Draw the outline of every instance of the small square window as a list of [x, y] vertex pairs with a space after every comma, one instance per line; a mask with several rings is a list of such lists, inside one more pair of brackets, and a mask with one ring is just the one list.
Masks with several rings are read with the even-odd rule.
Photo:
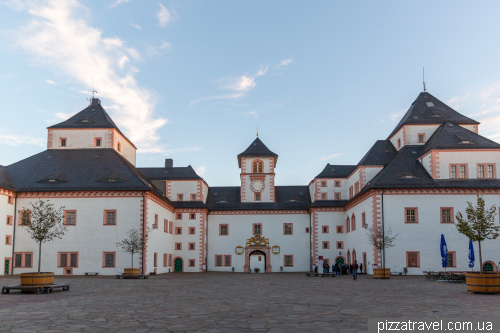
[[221, 267], [222, 265], [222, 256], [215, 256], [216, 261], [215, 265], [218, 267]]
[[5, 245], [11, 245], [11, 236], [7, 235], [6, 236], [5, 241]]
[[254, 224], [253, 227], [253, 234], [256, 235], [261, 235], [262, 233], [262, 224]]
[[190, 213], [190, 219], [193, 220], [196, 218], [196, 214], [194, 213]]
[[178, 235], [182, 234], [182, 227], [176, 227], [175, 230], [175, 234]]
[[196, 201], [196, 194], [191, 194], [191, 201]]
[[224, 224], [220, 225], [220, 235], [228, 235], [228, 226], [227, 224]]
[[194, 227], [190, 227], [189, 230], [189, 234], [195, 234], [195, 228]]
[[339, 193], [335, 193], [335, 200], [340, 200], [341, 198], [341, 194]]
[[177, 213], [176, 216], [177, 221], [178, 220], [182, 220], [182, 213]]
[[337, 233], [343, 233], [343, 226], [338, 226], [336, 227]]
[[322, 200], [326, 200], [327, 198], [327, 194], [325, 193], [321, 193], [321, 198]]
[[176, 250], [182, 250], [182, 244], [180, 243], [175, 243]]
[[116, 225], [116, 211], [105, 210], [105, 225]]
[[104, 267], [115, 267], [115, 254], [113, 253], [105, 253], [104, 261]]
[[67, 139], [65, 138], [60, 138], [60, 147], [66, 147], [67, 141]]
[[329, 249], [329, 242], [328, 241], [324, 241], [322, 242], [323, 246], [323, 249]]
[[293, 225], [290, 223], [284, 223], [284, 235], [293, 235]]
[[96, 147], [100, 147], [101, 145], [102, 139], [100, 138], [94, 138], [94, 146]]
[[293, 255], [285, 255], [284, 258], [284, 266], [289, 267], [293, 267]]
[[189, 261], [189, 267], [195, 267], [195, 260], [191, 259]]
[[255, 201], [261, 201], [261, 194], [259, 193], [255, 193]]
[[322, 226], [322, 233], [329, 233], [329, 226]]
[[8, 196], [8, 204], [13, 204], [13, 197], [12, 196]]
[[326, 181], [322, 181], [321, 183], [321, 187], [326, 187], [327, 185], [326, 186]]
[[343, 249], [343, 242], [339, 241], [336, 242], [337, 246], [336, 245], [337, 249]]
[[183, 194], [178, 194], [177, 197], [177, 201], [183, 201]]
[[310, 228], [308, 227], [305, 228], [305, 233], [309, 233], [310, 232]]
[[339, 181], [335, 181], [335, 187], [341, 187], [341, 182]]
[[189, 243], [188, 246], [189, 246], [189, 250], [195, 250], [195, 243]]

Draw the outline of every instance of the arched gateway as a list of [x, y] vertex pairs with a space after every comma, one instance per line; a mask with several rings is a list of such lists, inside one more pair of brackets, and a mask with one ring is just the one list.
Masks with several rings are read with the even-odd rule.
[[260, 235], [256, 235], [247, 240], [244, 254], [245, 258], [244, 272], [255, 272], [255, 268], [259, 268], [259, 272], [265, 273], [271, 272], [271, 262], [270, 264], [271, 256], [271, 249], [269, 245], [268, 239]]

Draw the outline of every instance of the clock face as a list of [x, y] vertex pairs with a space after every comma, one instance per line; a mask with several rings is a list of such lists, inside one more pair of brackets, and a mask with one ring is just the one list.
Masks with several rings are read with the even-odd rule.
[[251, 182], [251, 190], [254, 192], [262, 192], [264, 188], [264, 181], [262, 180], [255, 180]]

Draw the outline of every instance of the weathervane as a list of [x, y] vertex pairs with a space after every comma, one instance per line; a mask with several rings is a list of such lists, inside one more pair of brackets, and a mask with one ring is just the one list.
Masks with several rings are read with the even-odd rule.
[[92, 99], [94, 99], [94, 93], [96, 93], [98, 92], [94, 90], [93, 85], [93, 77], [91, 74], [92, 82]]
[[425, 75], [425, 67], [423, 67], [423, 86], [424, 92], [426, 92], [426, 88]]

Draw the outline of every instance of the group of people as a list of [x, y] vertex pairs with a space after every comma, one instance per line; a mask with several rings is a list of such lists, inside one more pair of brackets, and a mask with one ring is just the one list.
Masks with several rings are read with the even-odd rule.
[[[353, 275], [353, 280], [357, 280], [357, 276], [358, 270], [359, 268], [361, 275], [363, 272], [363, 264], [358, 265], [356, 259], [354, 263], [355, 264], [352, 264], [348, 265], [344, 263], [340, 265], [336, 262], [332, 267], [331, 265], [332, 272], [336, 275]], [[325, 274], [330, 272], [330, 266], [327, 262], [323, 262], [323, 273]]]

